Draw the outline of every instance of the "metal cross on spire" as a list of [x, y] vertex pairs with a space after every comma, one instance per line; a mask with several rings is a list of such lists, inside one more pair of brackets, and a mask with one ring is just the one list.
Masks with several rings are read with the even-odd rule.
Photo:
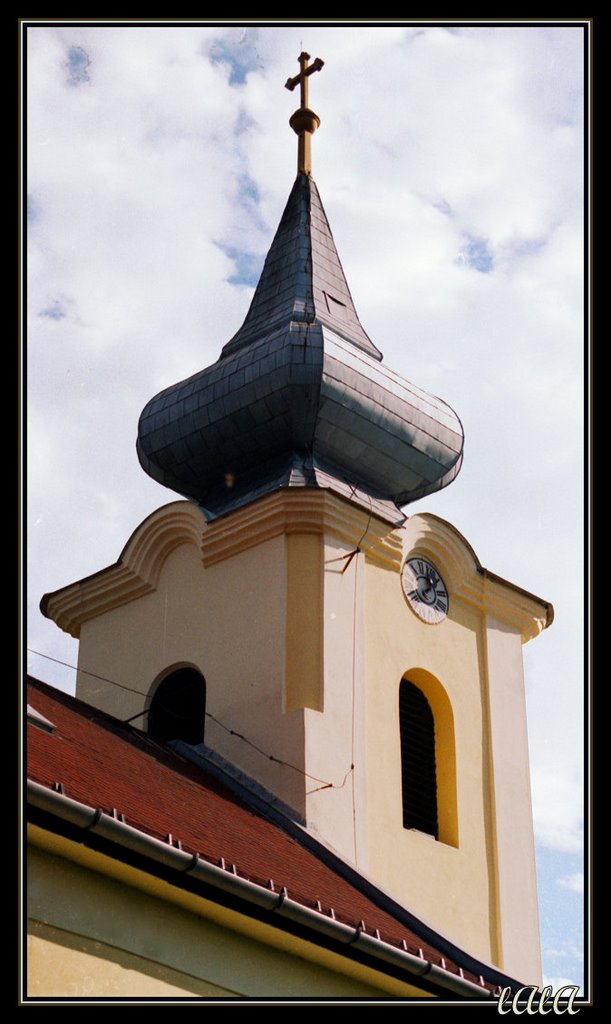
[[308, 106], [308, 77], [313, 73], [320, 70], [324, 65], [324, 61], [317, 57], [309, 66], [310, 54], [303, 52], [299, 55], [300, 73], [286, 81], [285, 87], [291, 91], [295, 89], [296, 85], [300, 84], [300, 108], [294, 112], [289, 120], [290, 125], [298, 136], [298, 172], [311, 173], [311, 136], [320, 124], [320, 118]]

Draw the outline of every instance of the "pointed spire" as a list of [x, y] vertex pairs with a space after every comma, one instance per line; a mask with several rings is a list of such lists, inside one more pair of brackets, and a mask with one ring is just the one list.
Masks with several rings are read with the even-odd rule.
[[237, 333], [222, 349], [223, 358], [290, 323], [326, 325], [338, 335], [378, 361], [382, 360], [382, 354], [371, 341], [360, 323], [315, 182], [309, 175], [298, 174], [267, 257], [244, 323]]
[[399, 508], [452, 482], [462, 463], [463, 431], [459, 420], [449, 407], [380, 365], [382, 356], [361, 326], [311, 170], [310, 137], [320, 120], [307, 105], [309, 76], [323, 66], [319, 58], [308, 66], [309, 54], [300, 54], [300, 73], [286, 83], [289, 90], [301, 85], [301, 105], [289, 121], [299, 137], [299, 170], [244, 322], [213, 365], [151, 399], [140, 416], [137, 449], [142, 468], [157, 481], [196, 501], [210, 519], [285, 487], [328, 488], [393, 524], [403, 521]]
[[223, 348], [221, 359], [237, 351], [278, 327], [293, 324], [323, 324], [375, 359], [381, 361], [382, 355], [364, 331], [357, 314], [317, 188], [311, 176], [310, 137], [320, 123], [320, 119], [308, 106], [308, 80], [313, 73], [322, 69], [324, 62], [318, 57], [309, 65], [310, 55], [304, 51], [299, 55], [300, 72], [284, 84], [291, 91], [300, 85], [300, 108], [291, 115], [289, 123], [299, 137], [298, 174], [267, 257], [244, 324], [236, 334]]

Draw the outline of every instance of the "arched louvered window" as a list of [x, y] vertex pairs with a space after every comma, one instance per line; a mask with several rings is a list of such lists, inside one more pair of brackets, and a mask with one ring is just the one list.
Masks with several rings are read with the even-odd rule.
[[155, 692], [150, 706], [148, 718], [148, 732], [151, 737], [161, 742], [178, 739], [190, 744], [203, 743], [205, 714], [206, 693], [205, 678], [194, 668], [180, 668], [171, 673], [160, 683]]
[[400, 683], [399, 709], [401, 748], [403, 828], [414, 829], [439, 837], [438, 823], [435, 745], [435, 724], [430, 704], [421, 690], [405, 678]]

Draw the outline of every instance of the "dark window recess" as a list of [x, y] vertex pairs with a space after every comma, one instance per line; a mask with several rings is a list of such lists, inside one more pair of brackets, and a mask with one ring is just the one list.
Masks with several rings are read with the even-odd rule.
[[198, 744], [203, 742], [204, 732], [206, 689], [204, 677], [195, 669], [183, 668], [173, 672], [164, 679], [158, 687], [152, 699], [148, 719], [148, 733], [154, 739], [160, 742], [178, 739], [190, 744]]
[[403, 828], [416, 829], [438, 838], [438, 829], [434, 718], [428, 701], [423, 692], [405, 678], [400, 683], [399, 707], [402, 771]]

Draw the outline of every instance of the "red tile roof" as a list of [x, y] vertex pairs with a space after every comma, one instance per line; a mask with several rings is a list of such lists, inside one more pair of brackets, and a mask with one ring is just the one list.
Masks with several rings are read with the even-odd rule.
[[182, 850], [195, 853], [217, 866], [223, 860], [236, 866], [238, 875], [265, 886], [272, 878], [277, 891], [286, 886], [290, 899], [314, 909], [319, 901], [327, 915], [333, 907], [337, 920], [355, 927], [363, 920], [369, 935], [378, 929], [382, 940], [417, 954], [438, 965], [444, 956], [446, 969], [459, 975], [459, 967], [464, 969], [464, 977], [478, 984], [481, 973], [489, 990], [511, 982], [505, 976], [465, 954], [462, 958], [450, 943], [428, 941], [371, 897], [371, 883], [361, 889], [333, 868], [333, 854], [323, 859], [204, 770], [137, 730], [88, 705], [37, 680], [30, 680], [27, 701], [56, 726], [52, 734], [28, 724], [28, 778], [49, 788], [61, 786], [64, 795], [88, 806], [123, 815], [126, 823], [155, 838], [165, 840], [169, 834], [181, 842]]

